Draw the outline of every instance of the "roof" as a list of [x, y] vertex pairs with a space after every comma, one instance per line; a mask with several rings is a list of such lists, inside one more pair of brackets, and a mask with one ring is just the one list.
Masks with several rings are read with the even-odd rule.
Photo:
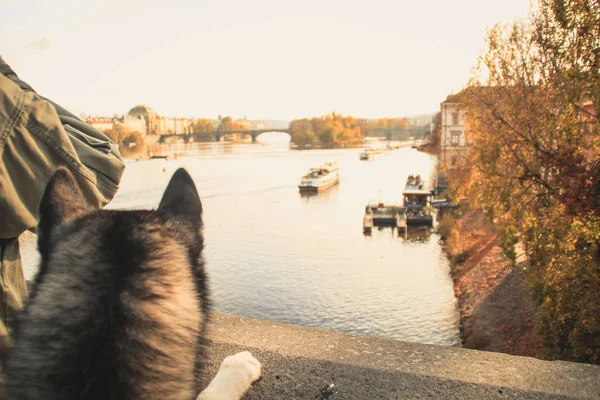
[[446, 98], [441, 104], [447, 104], [460, 103], [470, 98], [473, 99], [478, 99], [484, 96], [496, 95], [497, 96], [504, 96], [508, 92], [514, 90], [509, 86], [475, 86], [471, 87], [468, 87], [455, 94], [449, 94]]
[[145, 105], [141, 104], [137, 105], [129, 111], [128, 115], [140, 115], [151, 116], [156, 114], [151, 108]]
[[405, 190], [402, 192], [404, 196], [405, 195], [432, 195], [431, 191], [425, 190], [412, 189], [410, 190]]
[[461, 94], [464, 92], [462, 91], [456, 94], [452, 94], [448, 95], [444, 101], [443, 100], [442, 104], [447, 103], [456, 103], [460, 102]]

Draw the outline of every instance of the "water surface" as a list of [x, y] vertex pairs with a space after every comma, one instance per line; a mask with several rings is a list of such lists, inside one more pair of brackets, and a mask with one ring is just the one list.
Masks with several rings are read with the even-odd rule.
[[[215, 311], [224, 313], [346, 332], [443, 345], [459, 344], [458, 319], [452, 282], [449, 276], [449, 263], [442, 251], [437, 235], [417, 230], [402, 235], [391, 229], [374, 230], [370, 237], [362, 234], [362, 220], [365, 203], [379, 199], [399, 202], [407, 174], [416, 173], [428, 178], [436, 162], [431, 156], [406, 148], [369, 162], [359, 160], [359, 149], [337, 150], [289, 151], [286, 145], [231, 145], [216, 144], [188, 147], [182, 145], [168, 147], [169, 151], [188, 152], [188, 157], [169, 160], [129, 161], [119, 191], [109, 208], [133, 208], [156, 207], [171, 175], [179, 167], [186, 167], [196, 183], [203, 202], [206, 246], [205, 253]], [[338, 161], [342, 183], [316, 196], [303, 196], [298, 191], [299, 178], [310, 168], [326, 161]], [[24, 250], [29, 278], [34, 272], [32, 246], [26, 243]]]

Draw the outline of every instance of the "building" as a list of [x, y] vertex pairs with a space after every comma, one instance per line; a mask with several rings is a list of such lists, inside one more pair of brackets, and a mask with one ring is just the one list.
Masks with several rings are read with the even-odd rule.
[[189, 118], [169, 117], [164, 117], [159, 115], [149, 107], [143, 104], [139, 104], [128, 111], [128, 116], [132, 117], [143, 118], [145, 122], [146, 128], [145, 133], [151, 135], [158, 134], [177, 133], [175, 134], [188, 133], [192, 133], [192, 129], [193, 119]]
[[86, 123], [102, 132], [113, 128], [113, 125], [119, 121], [115, 118], [109, 117], [89, 117], [85, 119]]
[[147, 134], [147, 123], [145, 118], [143, 115], [137, 116], [128, 115], [124, 115], [121, 120], [122, 125], [123, 124], [124, 128], [127, 133], [137, 132], [144, 136]]
[[[461, 102], [461, 97], [466, 96], [464, 90], [456, 94], [450, 95], [440, 104], [441, 118], [440, 159], [441, 165], [447, 168], [451, 168], [457, 164], [462, 157], [469, 143], [468, 134], [469, 126], [466, 109]], [[579, 118], [585, 144], [583, 147], [589, 149], [586, 154], [590, 159], [595, 155], [593, 142], [598, 120], [598, 114], [596, 109], [591, 101], [586, 101], [581, 107], [579, 114]], [[490, 94], [495, 93], [490, 91], [498, 92], [497, 88], [489, 87], [476, 89], [482, 94]]]
[[157, 130], [156, 121], [157, 114], [150, 107], [140, 104], [135, 106], [129, 110], [128, 115], [132, 117], [143, 118], [146, 126], [145, 130], [146, 134], [158, 134]]
[[465, 134], [466, 126], [466, 113], [460, 102], [460, 93], [455, 95], [450, 95], [440, 104], [441, 112], [441, 127], [440, 150], [440, 161], [443, 166], [449, 168], [455, 166], [458, 161], [460, 155], [467, 146], [467, 142]]
[[189, 133], [193, 133], [193, 118], [168, 117], [160, 116], [151, 108], [143, 104], [139, 104], [129, 110], [129, 112], [120, 118], [114, 117], [89, 117], [85, 119], [86, 123], [103, 132], [112, 129], [115, 124], [122, 125], [126, 133], [139, 132], [142, 136], [149, 135], [156, 135], [174, 133], [178, 134]]

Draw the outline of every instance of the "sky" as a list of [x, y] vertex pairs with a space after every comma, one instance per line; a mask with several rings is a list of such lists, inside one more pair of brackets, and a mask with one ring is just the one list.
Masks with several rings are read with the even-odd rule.
[[215, 118], [219, 115], [230, 115], [235, 118], [286, 120], [323, 115], [333, 112], [365, 118], [398, 117], [436, 112], [447, 95], [461, 90], [467, 83], [478, 56], [485, 48], [486, 31], [498, 22], [509, 22], [528, 17], [529, 0], [295, 0], [172, 0], [166, 1], [108, 0], [0, 0], [0, 54], [15, 71], [39, 93], [52, 99], [77, 114], [112, 116], [124, 114], [136, 104], [146, 104], [163, 116]]

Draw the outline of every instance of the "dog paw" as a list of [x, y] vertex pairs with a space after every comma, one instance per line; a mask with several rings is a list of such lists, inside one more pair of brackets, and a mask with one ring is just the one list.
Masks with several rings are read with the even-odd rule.
[[231, 376], [246, 382], [250, 385], [253, 382], [259, 379], [261, 375], [262, 367], [259, 361], [255, 359], [249, 351], [244, 351], [225, 358], [220, 367], [221, 370]]
[[250, 387], [252, 383], [260, 378], [262, 367], [260, 363], [247, 351], [245, 351], [225, 358], [220, 367], [215, 377], [204, 391], [198, 396], [197, 400], [239, 400]]

